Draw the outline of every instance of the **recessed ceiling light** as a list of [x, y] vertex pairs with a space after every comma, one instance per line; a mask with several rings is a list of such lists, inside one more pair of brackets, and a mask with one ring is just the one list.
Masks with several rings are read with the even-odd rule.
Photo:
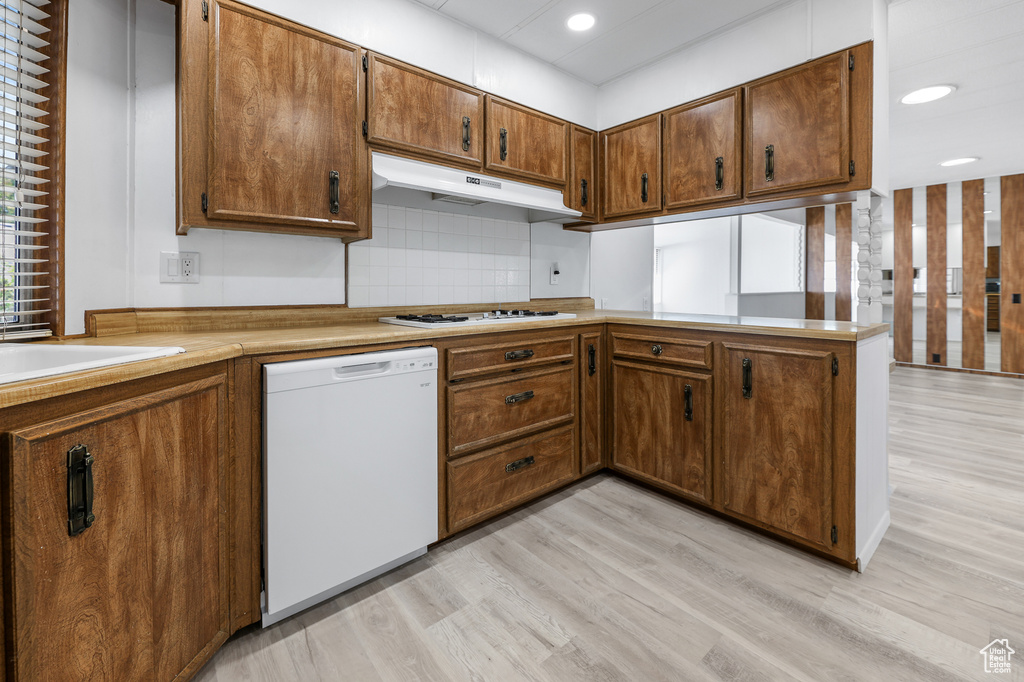
[[964, 157], [949, 160], [942, 162], [938, 165], [945, 167], [948, 167], [961, 165], [970, 163], [978, 161], [980, 157]]
[[571, 16], [567, 21], [568, 28], [574, 31], [584, 31], [589, 29], [595, 25], [595, 19], [593, 15], [586, 13], [580, 13]]
[[920, 104], [934, 101], [946, 96], [955, 91], [955, 86], [949, 85], [937, 85], [923, 88], [914, 91], [901, 98], [900, 102], [904, 104]]

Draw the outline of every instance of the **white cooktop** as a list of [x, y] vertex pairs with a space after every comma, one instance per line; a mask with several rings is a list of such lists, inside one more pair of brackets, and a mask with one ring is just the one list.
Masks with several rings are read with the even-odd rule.
[[496, 317], [493, 312], [478, 312], [476, 313], [456, 313], [446, 314], [442, 317], [468, 318], [462, 321], [432, 322], [400, 319], [396, 317], [382, 317], [377, 320], [383, 323], [422, 328], [442, 328], [489, 324], [493, 325], [514, 322], [538, 322], [546, 320], [565, 319], [575, 318], [576, 314], [568, 313], [557, 313], [553, 315], [539, 315], [531, 316], [509, 315], [503, 314]]

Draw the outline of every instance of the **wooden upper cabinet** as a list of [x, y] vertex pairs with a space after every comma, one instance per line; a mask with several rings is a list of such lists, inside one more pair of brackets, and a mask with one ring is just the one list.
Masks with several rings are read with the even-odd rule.
[[598, 189], [597, 182], [597, 132], [572, 124], [571, 135], [571, 146], [570, 179], [565, 194], [567, 206], [582, 212], [581, 220], [597, 220]]
[[362, 134], [365, 89], [362, 85], [362, 52], [359, 47], [230, 0], [213, 0], [209, 5], [209, 22], [202, 22], [198, 1], [184, 0], [179, 6], [179, 181], [179, 234], [193, 226], [337, 236], [347, 240], [368, 237], [370, 181], [367, 146]]
[[568, 175], [569, 122], [527, 108], [515, 103], [486, 95], [487, 134], [486, 159], [486, 169], [497, 174], [563, 189]]
[[600, 135], [601, 188], [602, 194], [601, 210], [602, 218], [614, 218], [660, 211], [662, 207], [661, 162], [661, 144], [662, 114], [654, 115], [602, 131]]
[[368, 141], [371, 145], [480, 170], [484, 159], [484, 94], [478, 90], [378, 54], [370, 53], [368, 60], [367, 97]]
[[762, 79], [745, 86], [746, 194], [750, 196], [843, 183], [850, 179], [850, 114], [849, 91], [850, 51], [846, 50]]
[[741, 89], [736, 89], [672, 109], [664, 114], [664, 131], [663, 150], [665, 193], [665, 208], [669, 210], [725, 200], [738, 199], [741, 195], [742, 173], [742, 124]]
[[719, 385], [722, 424], [720, 452], [723, 505], [728, 512], [832, 552], [831, 529], [833, 522], [833, 352], [724, 343], [721, 366], [724, 380]]

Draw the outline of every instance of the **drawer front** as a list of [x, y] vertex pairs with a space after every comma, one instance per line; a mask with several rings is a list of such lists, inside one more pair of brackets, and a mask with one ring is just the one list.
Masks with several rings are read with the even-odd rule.
[[536, 371], [524, 376], [505, 377], [449, 387], [447, 401], [449, 454], [455, 456], [513, 438], [571, 421], [573, 417], [573, 367], [559, 368]]
[[573, 360], [573, 335], [555, 338], [531, 339], [449, 349], [447, 353], [447, 367], [449, 380], [485, 375], [503, 371]]
[[448, 529], [453, 532], [463, 529], [487, 517], [526, 501], [573, 479], [575, 454], [574, 449], [575, 436], [572, 427], [564, 427], [555, 431], [449, 462], [447, 468]]
[[712, 368], [712, 345], [711, 341], [683, 340], [662, 337], [656, 334], [644, 335], [613, 333], [612, 338], [613, 352], [614, 356], [653, 361], [674, 365], [707, 369]]

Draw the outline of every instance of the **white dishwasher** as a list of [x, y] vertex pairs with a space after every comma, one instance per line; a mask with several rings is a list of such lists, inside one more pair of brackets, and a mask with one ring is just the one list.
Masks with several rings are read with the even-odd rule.
[[437, 350], [431, 347], [417, 348], [268, 364], [264, 366], [264, 598], [262, 622], [265, 627], [368, 580], [425, 553], [428, 544], [437, 541]]

